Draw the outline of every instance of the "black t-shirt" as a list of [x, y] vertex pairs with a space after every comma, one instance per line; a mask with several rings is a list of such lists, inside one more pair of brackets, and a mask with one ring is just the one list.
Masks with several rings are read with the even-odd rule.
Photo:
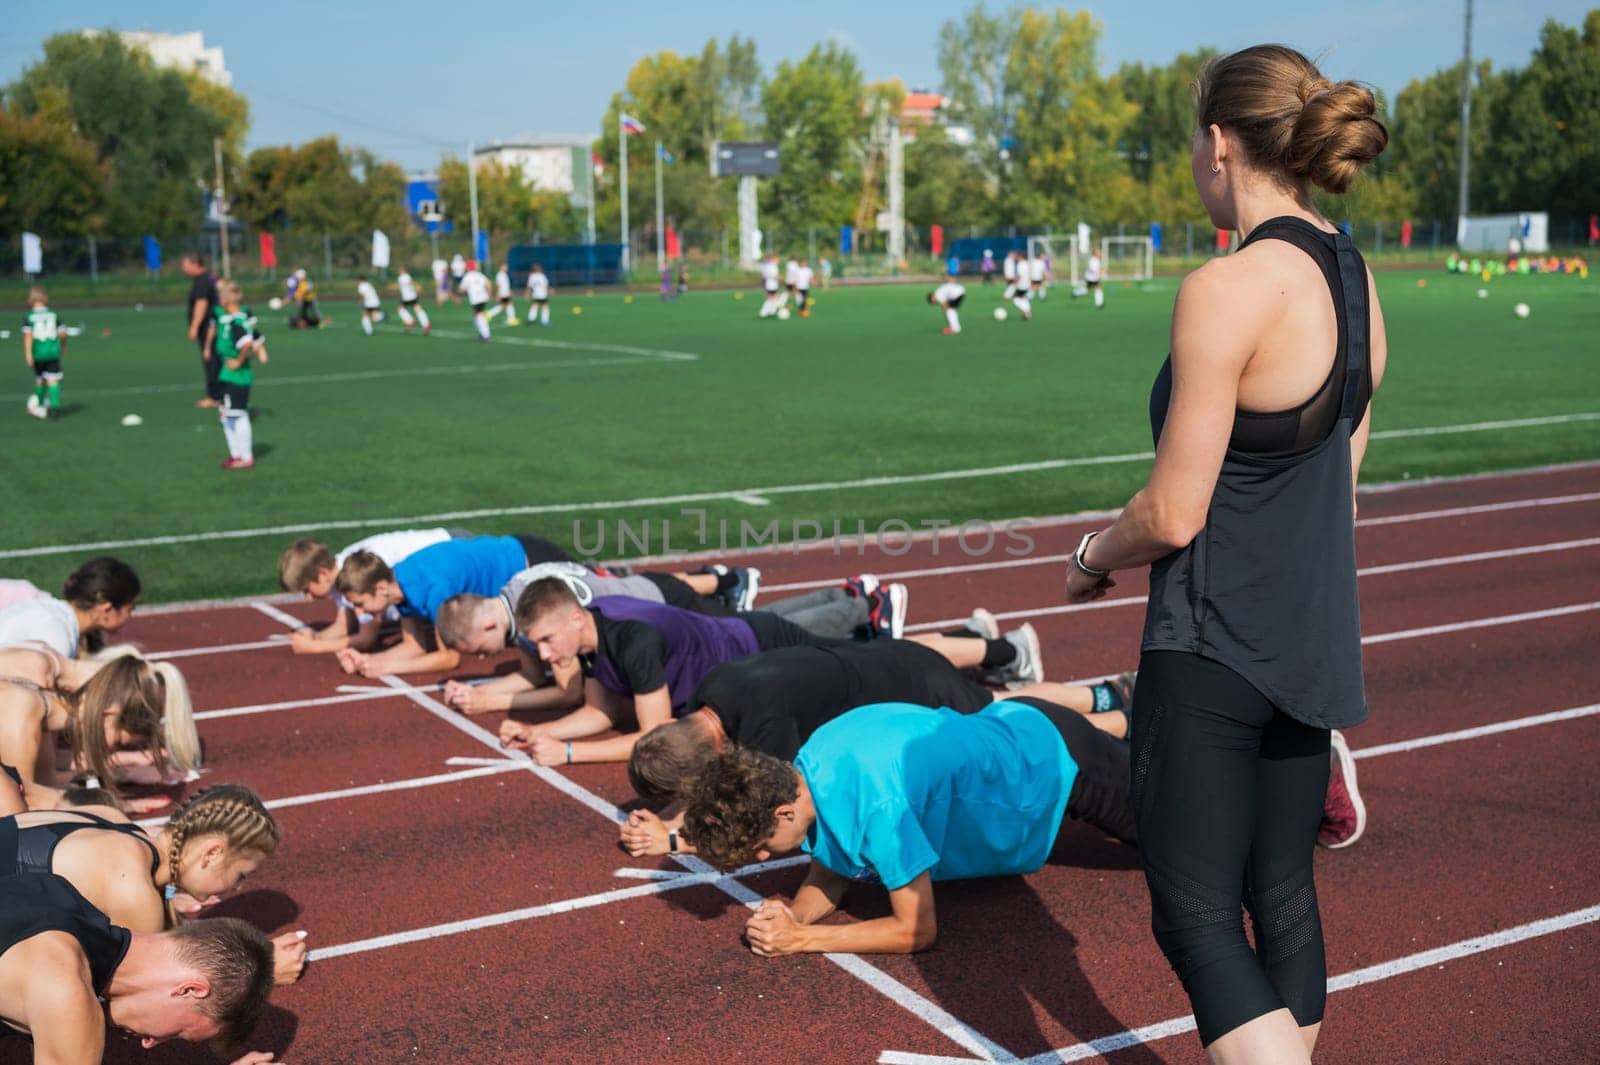
[[[655, 691], [667, 684], [665, 665], [668, 653], [667, 642], [658, 628], [643, 621], [607, 618], [598, 611], [593, 611], [597, 634], [597, 648], [594, 659], [603, 658], [608, 662], [633, 693], [647, 693]], [[594, 677], [593, 658], [584, 662], [584, 673]]]
[[785, 647], [719, 665], [702, 680], [688, 703], [691, 710], [708, 707], [716, 713], [729, 740], [789, 761], [817, 729], [852, 708], [874, 703], [897, 702], [975, 712], [993, 701], [991, 692], [966, 678], [940, 654], [918, 643], [901, 640], [879, 640], [874, 642]]
[[219, 303], [216, 278], [209, 271], [194, 278], [187, 304], [188, 321], [192, 322], [196, 305], [204, 302], [204, 313], [199, 330], [201, 338], [211, 329], [214, 312]]
[[0, 956], [21, 942], [45, 932], [60, 931], [72, 935], [82, 948], [89, 965], [96, 994], [104, 994], [118, 965], [122, 962], [131, 941], [129, 929], [111, 924], [110, 920], [87, 902], [68, 881], [56, 875], [37, 873], [20, 873], [0, 880]]

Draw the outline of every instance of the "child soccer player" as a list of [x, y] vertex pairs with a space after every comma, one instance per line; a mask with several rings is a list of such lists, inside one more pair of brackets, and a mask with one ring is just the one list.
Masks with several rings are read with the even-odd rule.
[[480, 340], [485, 342], [490, 340], [490, 332], [487, 311], [490, 298], [490, 282], [478, 267], [476, 261], [468, 261], [467, 272], [461, 277], [460, 288], [465, 295], [473, 313], [473, 322]]
[[396, 279], [396, 286], [400, 298], [399, 317], [408, 333], [414, 323], [421, 323], [424, 335], [431, 334], [431, 323], [425, 310], [420, 304], [420, 292], [414, 280], [406, 268], [402, 268]]
[[371, 337], [374, 333], [374, 325], [382, 319], [381, 301], [376, 287], [363, 275], [358, 278], [357, 292], [361, 303], [361, 326], [364, 334]]
[[489, 310], [486, 317], [491, 318], [503, 312], [508, 326], [515, 326], [521, 323], [516, 318], [511, 277], [508, 263], [502, 262], [494, 278], [498, 304]]
[[451, 292], [450, 286], [449, 265], [445, 259], [435, 258], [430, 265], [435, 283], [435, 294], [436, 306], [441, 306], [450, 298]]
[[1098, 249], [1091, 251], [1085, 270], [1085, 285], [1093, 294], [1094, 302], [1096, 309], [1103, 309], [1105, 300], [1103, 284], [1103, 262]]
[[779, 278], [780, 267], [776, 255], [770, 255], [760, 265], [764, 301], [759, 313], [759, 318], [768, 318], [774, 316], [781, 305], [781, 292]]
[[530, 323], [535, 322], [542, 326], [550, 326], [550, 317], [549, 300], [551, 292], [550, 281], [539, 263], [534, 263], [527, 279], [527, 291], [530, 301], [528, 319]]
[[252, 468], [254, 464], [252, 431], [248, 407], [250, 389], [253, 382], [252, 360], [257, 358], [264, 364], [267, 360], [265, 352], [257, 350], [243, 311], [239, 286], [230, 279], [217, 283], [221, 304], [216, 313], [216, 327], [211, 334], [211, 357], [221, 359], [218, 375], [223, 394], [219, 414], [230, 455], [220, 466], [228, 470]]
[[964, 298], [965, 287], [955, 281], [948, 281], [942, 284], [927, 297], [929, 303], [939, 305], [943, 310], [947, 324], [941, 332], [945, 335], [955, 335], [961, 332], [958, 310]]
[[41, 287], [33, 287], [29, 293], [30, 310], [22, 330], [25, 359], [35, 378], [34, 390], [28, 401], [28, 412], [40, 419], [60, 416], [61, 359], [65, 349], [65, 340], [57, 315], [48, 308], [45, 290]]
[[808, 318], [811, 313], [810, 293], [814, 278], [814, 271], [805, 258], [801, 258], [796, 266], [794, 276], [794, 289], [796, 297], [798, 312], [802, 318]]

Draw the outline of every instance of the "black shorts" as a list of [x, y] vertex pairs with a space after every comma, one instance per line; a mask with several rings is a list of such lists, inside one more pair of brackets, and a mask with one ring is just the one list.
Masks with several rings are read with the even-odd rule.
[[46, 360], [35, 359], [33, 371], [36, 378], [45, 379], [54, 379], [59, 380], [62, 376], [59, 358]]
[[945, 305], [950, 309], [959, 309], [964, 299], [964, 294], [956, 297], [950, 301]]
[[232, 382], [222, 381], [218, 383], [221, 391], [221, 409], [223, 413], [238, 412], [248, 413], [251, 386], [238, 384]]
[[1100, 280], [1090, 280], [1085, 282], [1087, 288], [1093, 288], [1100, 287], [1102, 283]]
[[530, 297], [530, 301], [534, 306], [543, 307], [549, 302], [548, 298]]
[[499, 303], [503, 306], [507, 306], [512, 305], [514, 301], [514, 297], [508, 295], [499, 297]]
[[484, 312], [489, 304], [486, 303], [473, 303], [471, 306], [472, 311], [476, 314]]
[[783, 647], [804, 646], [823, 646], [854, 643], [851, 641], [819, 636], [778, 615], [763, 611], [752, 611], [741, 615], [755, 635], [761, 650], [765, 651]]
[[401, 306], [410, 309], [416, 308], [420, 301], [420, 296], [419, 298], [407, 299], [401, 299]]
[[701, 595], [685, 582], [672, 574], [653, 572], [641, 572], [636, 575], [648, 580], [660, 590], [666, 605], [707, 616], [720, 617], [731, 617], [738, 616], [737, 612], [717, 600]]
[[1042, 699], [1023, 697], [1007, 700], [1032, 707], [1044, 714], [1062, 737], [1069, 755], [1078, 768], [1067, 806], [1067, 815], [1088, 822], [1129, 843], [1136, 843], [1137, 837], [1131, 795], [1131, 776], [1130, 745], [1097, 728], [1084, 716], [1070, 709]]
[[382, 309], [381, 304], [378, 305], [368, 306], [363, 305], [362, 309], [363, 313], [372, 314], [382, 314]]
[[573, 561], [566, 551], [546, 538], [533, 534], [514, 534], [516, 539], [521, 543], [524, 549], [527, 565], [532, 566], [548, 562], [569, 562]]

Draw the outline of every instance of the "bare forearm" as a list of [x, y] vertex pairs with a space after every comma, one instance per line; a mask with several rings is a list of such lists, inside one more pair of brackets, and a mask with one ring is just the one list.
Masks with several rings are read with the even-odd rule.
[[914, 927], [904, 925], [893, 916], [868, 921], [826, 925], [808, 924], [804, 926], [799, 948], [800, 952], [827, 953], [857, 953], [908, 954], [924, 949], [932, 942], [920, 942]]
[[635, 744], [643, 733], [636, 732], [622, 735], [603, 740], [572, 744], [571, 759], [572, 763], [611, 763], [627, 761]]
[[459, 665], [459, 653], [452, 650], [419, 651], [403, 645], [372, 655], [368, 660], [370, 672], [393, 674], [409, 674], [452, 670]]
[[1113, 524], [1092, 540], [1085, 563], [1095, 569], [1120, 570], [1144, 566], [1177, 550], [1187, 542], [1173, 542], [1181, 538], [1169, 522], [1163, 520], [1147, 489], [1143, 489], [1133, 497]]
[[573, 692], [550, 686], [521, 690], [511, 695], [506, 709], [517, 710], [550, 711], [570, 710], [581, 705], [582, 701], [581, 691], [575, 697]]

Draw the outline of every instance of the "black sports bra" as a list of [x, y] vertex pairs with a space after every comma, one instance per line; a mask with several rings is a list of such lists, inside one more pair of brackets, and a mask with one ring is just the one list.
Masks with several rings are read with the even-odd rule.
[[160, 868], [160, 857], [154, 844], [136, 824], [114, 822], [87, 812], [59, 811], [81, 820], [51, 822], [23, 827], [19, 826], [15, 817], [0, 818], [0, 877], [26, 872], [51, 873], [54, 851], [63, 839], [75, 832], [86, 829], [108, 829], [136, 838], [148, 848], [151, 854], [151, 874], [152, 880]]

